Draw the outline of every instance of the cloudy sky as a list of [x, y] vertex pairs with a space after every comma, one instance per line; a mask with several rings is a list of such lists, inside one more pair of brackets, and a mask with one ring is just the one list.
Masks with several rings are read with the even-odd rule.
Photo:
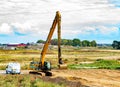
[[[71, 39], [75, 38], [79, 38], [81, 40], [96, 40], [98, 44], [99, 43], [112, 43], [113, 40], [120, 40], [120, 0], [0, 0], [0, 43], [19, 43], [23, 42], [24, 43], [31, 42], [35, 42], [39, 39], [47, 40], [46, 39], [49, 31], [55, 16], [56, 11], [60, 11], [62, 16], [62, 38]], [[54, 38], [56, 38], [56, 30], [53, 37]]]

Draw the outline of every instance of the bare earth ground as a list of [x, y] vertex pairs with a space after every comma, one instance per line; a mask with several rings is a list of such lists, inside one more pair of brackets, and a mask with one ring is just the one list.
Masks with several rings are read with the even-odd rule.
[[79, 81], [82, 85], [86, 85], [92, 87], [120, 87], [120, 70], [110, 70], [100, 69], [102, 70], [98, 69], [82, 69], [80, 70], [57, 70], [53, 71], [54, 76], [52, 78], [58, 77], [62, 77], [68, 80], [73, 81]]
[[[61, 84], [62, 83], [66, 83], [67, 85], [67, 87], [120, 87], [120, 70], [114, 70], [98, 69], [82, 69], [78, 70], [52, 70], [53, 76], [51, 77], [43, 77], [41, 78], [45, 81], [49, 81], [55, 83]], [[24, 74], [27, 71], [23, 71]]]

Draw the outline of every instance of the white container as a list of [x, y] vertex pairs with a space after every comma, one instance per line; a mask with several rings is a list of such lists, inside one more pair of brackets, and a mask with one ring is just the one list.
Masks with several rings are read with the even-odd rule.
[[21, 72], [20, 64], [15, 62], [11, 62], [13, 63], [9, 63], [6, 68], [6, 74], [20, 74]]

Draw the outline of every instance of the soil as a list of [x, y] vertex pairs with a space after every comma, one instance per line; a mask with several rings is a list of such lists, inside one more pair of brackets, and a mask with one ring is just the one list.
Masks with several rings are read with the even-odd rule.
[[65, 83], [67, 87], [120, 87], [120, 70], [114, 70], [98, 69], [83, 69], [79, 70], [52, 70], [53, 76], [51, 77], [43, 77], [42, 76], [43, 80], [52, 82], [60, 84], [63, 83]]

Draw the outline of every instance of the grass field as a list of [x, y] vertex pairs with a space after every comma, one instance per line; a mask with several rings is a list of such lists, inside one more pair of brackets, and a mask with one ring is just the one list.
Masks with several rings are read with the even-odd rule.
[[[62, 47], [62, 56], [64, 63], [66, 63], [68, 66], [71, 72], [76, 73], [78, 72], [74, 71], [71, 70], [75, 69], [88, 68], [107, 69], [119, 69], [120, 67], [120, 50], [107, 49], [89, 48], [84, 48], [66, 47]], [[66, 87], [65, 84], [55, 84], [47, 82], [44, 82], [43, 79], [42, 81], [40, 76], [33, 75], [35, 76], [29, 75], [0, 75], [0, 87], [36, 87]], [[40, 59], [40, 54], [41, 50], [0, 50], [0, 69], [3, 70], [4, 70], [7, 64], [7, 63], [12, 62], [18, 62], [21, 64], [21, 68], [27, 70], [29, 67], [29, 63], [34, 60], [35, 61], [39, 61]], [[53, 48], [48, 50], [46, 55], [45, 58], [46, 61], [50, 61], [52, 65], [52, 67], [57, 67], [57, 54], [57, 48]], [[85, 71], [83, 69], [83, 78], [79, 80], [84, 82], [84, 71], [88, 76], [87, 70]], [[59, 73], [61, 73], [60, 75], [65, 76], [60, 70]], [[87, 76], [85, 81], [86, 81], [90, 78], [87, 78]], [[94, 70], [89, 71], [92, 72], [94, 72]], [[75, 81], [77, 77], [76, 77], [72, 79], [75, 79]], [[104, 72], [107, 72], [105, 71], [101, 70]], [[110, 71], [113, 73], [114, 71]], [[115, 71], [116, 73], [117, 72], [119, 71]], [[100, 70], [96, 71], [99, 73], [98, 71]], [[108, 70], [107, 73], [109, 72]], [[59, 74], [55, 74], [58, 75], [59, 75]], [[66, 70], [65, 72], [67, 72]], [[104, 76], [103, 74], [102, 76]], [[102, 82], [101, 84], [103, 84]], [[79, 73], [78, 74], [79, 76]]]
[[[112, 60], [118, 60], [119, 62], [120, 58], [120, 51], [118, 50], [105, 49], [91, 48], [83, 48], [67, 47], [62, 47], [62, 57], [64, 62], [69, 65], [70, 64], [80, 64], [82, 62], [93, 62], [99, 59]], [[41, 50], [0, 50], [0, 69], [5, 69], [6, 66], [5, 65], [9, 62], [13, 62], [13, 61], [21, 63], [22, 70], [23, 69], [28, 69], [29, 67], [30, 60], [31, 61], [39, 61], [40, 59], [40, 54]], [[57, 48], [53, 48], [48, 50], [46, 56], [45, 56], [46, 61], [50, 61], [51, 62], [53, 67], [56, 67], [57, 65]]]

